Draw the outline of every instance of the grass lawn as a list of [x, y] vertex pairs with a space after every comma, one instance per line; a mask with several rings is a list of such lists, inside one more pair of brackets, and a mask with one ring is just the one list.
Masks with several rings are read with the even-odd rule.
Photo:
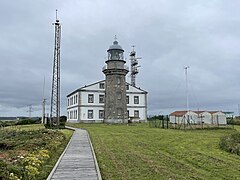
[[46, 179], [48, 175], [51, 171], [59, 157], [65, 148], [73, 132], [73, 131], [65, 129], [57, 131], [58, 130], [53, 130], [45, 129], [43, 125], [37, 124], [29, 125], [13, 126], [0, 129], [0, 179], [22, 179], [36, 179], [40, 180], [42, 179]]
[[[87, 129], [90, 135], [97, 157], [103, 179], [188, 179], [240, 179], [240, 156], [223, 151], [219, 147], [219, 141], [221, 136], [228, 134], [235, 131], [231, 129], [193, 130], [181, 130], [167, 129], [149, 128], [147, 124], [141, 124], [133, 126], [121, 125], [89, 124], [72, 124], [68, 123], [68, 125]], [[234, 127], [239, 130], [240, 130], [239, 126]]]

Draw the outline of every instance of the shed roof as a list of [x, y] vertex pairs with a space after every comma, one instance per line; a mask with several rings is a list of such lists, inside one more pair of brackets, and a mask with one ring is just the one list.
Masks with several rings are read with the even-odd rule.
[[[185, 110], [181, 110], [183, 111], [175, 111], [171, 113], [170, 112], [170, 116], [183, 116], [188, 112]], [[191, 112], [195, 112], [193, 113], [200, 114], [206, 112], [211, 113], [209, 114], [214, 114], [219, 112], [224, 113], [221, 111], [189, 111]]]

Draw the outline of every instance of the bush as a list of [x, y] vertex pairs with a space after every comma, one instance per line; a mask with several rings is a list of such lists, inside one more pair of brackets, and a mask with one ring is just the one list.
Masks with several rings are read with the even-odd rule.
[[25, 120], [21, 120], [16, 123], [16, 125], [21, 125], [34, 124], [38, 122], [36, 120], [28, 119], [23, 119]]
[[227, 124], [236, 125], [240, 125], [240, 118], [238, 117], [236, 118], [227, 118]]
[[[65, 116], [61, 116], [59, 120], [59, 129], [64, 129], [65, 128], [65, 124], [67, 120], [67, 117]], [[51, 129], [49, 128], [54, 129], [56, 128], [56, 123], [53, 123], [51, 128], [50, 119], [51, 118], [47, 118], [47, 122], [48, 123], [44, 124], [45, 128]]]
[[240, 155], [240, 133], [238, 132], [222, 137], [220, 140], [220, 148], [228, 152], [234, 153], [238, 155]]

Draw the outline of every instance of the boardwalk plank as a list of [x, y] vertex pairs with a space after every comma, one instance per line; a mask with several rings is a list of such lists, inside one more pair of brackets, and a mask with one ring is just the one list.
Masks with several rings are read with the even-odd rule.
[[74, 133], [70, 143], [67, 149], [61, 159], [57, 167], [50, 178], [48, 179], [55, 180], [67, 180], [65, 179], [72, 180], [76, 179], [81, 180], [97, 180], [99, 179], [97, 169], [89, 140], [88, 135], [86, 130], [78, 129], [76, 129]]

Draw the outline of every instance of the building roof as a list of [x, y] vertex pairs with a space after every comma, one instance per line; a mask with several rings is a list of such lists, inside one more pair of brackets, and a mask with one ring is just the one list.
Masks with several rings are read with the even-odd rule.
[[[183, 116], [188, 112], [185, 110], [181, 111], [175, 111], [171, 113], [170, 112], [170, 116]], [[219, 112], [224, 113], [221, 111], [191, 111], [190, 109], [190, 112], [195, 112], [193, 113], [200, 114], [206, 112], [210, 113], [211, 114], [218, 113]]]
[[186, 114], [188, 112], [184, 110], [185, 111], [175, 111], [170, 114], [170, 116], [182, 116]]
[[120, 50], [124, 52], [124, 51], [120, 45], [119, 45], [117, 40], [116, 39], [113, 43], [113, 45], [111, 45], [107, 51], [107, 52], [111, 50]]

